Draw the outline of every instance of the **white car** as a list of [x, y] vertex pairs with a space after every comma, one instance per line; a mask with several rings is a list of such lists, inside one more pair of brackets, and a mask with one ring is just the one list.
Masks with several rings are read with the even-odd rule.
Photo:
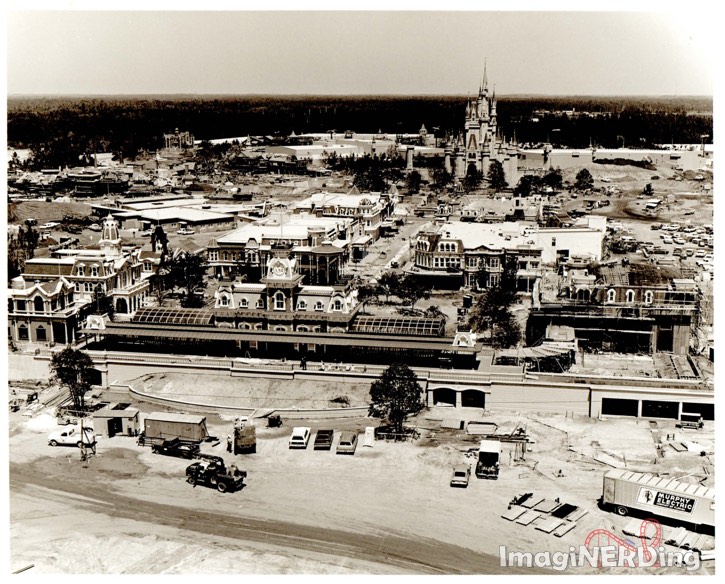
[[177, 234], [184, 235], [191, 235], [195, 233], [196, 232], [192, 229], [186, 228], [182, 228], [178, 230], [177, 229]]
[[82, 445], [91, 446], [95, 443], [95, 438], [92, 428], [83, 428], [83, 440], [81, 437], [81, 432], [79, 428], [75, 427], [70, 427], [60, 431], [51, 433], [48, 437], [48, 444], [54, 447], [59, 445], [74, 446], [81, 447]]
[[40, 226], [40, 229], [51, 229], [59, 225], [59, 223], [55, 222], [49, 222]]

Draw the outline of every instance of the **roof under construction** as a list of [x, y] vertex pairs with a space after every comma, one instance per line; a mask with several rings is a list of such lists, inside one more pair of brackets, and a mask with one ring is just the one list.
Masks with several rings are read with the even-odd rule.
[[132, 318], [130, 322], [142, 324], [178, 324], [200, 326], [208, 326], [214, 323], [214, 312], [196, 309], [152, 307], [139, 309]]
[[387, 334], [400, 335], [425, 336], [443, 336], [445, 327], [444, 319], [438, 318], [434, 318], [383, 316], [361, 316], [356, 318], [351, 327], [352, 332], [359, 333]]

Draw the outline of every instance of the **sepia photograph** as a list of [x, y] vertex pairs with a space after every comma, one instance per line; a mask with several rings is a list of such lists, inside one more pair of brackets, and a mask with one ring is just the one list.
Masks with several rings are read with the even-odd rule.
[[6, 573], [36, 576], [280, 575], [395, 576], [440, 575], [715, 575], [714, 155], [715, 9], [708, 3], [611, 2], [594, 11], [570, 2], [499, 2], [478, 10], [463, 2], [282, 3], [184, 2], [63, 2], [11, 1], [5, 10], [7, 356]]

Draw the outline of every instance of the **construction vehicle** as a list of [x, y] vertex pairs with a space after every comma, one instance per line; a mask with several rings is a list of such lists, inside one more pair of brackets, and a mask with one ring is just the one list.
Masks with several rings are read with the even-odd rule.
[[499, 473], [501, 446], [501, 441], [492, 439], [481, 440], [479, 448], [478, 457], [475, 474], [479, 479], [488, 479], [497, 480]]
[[691, 429], [702, 429], [704, 426], [704, 421], [702, 416], [698, 413], [690, 413], [682, 412], [680, 419], [680, 427], [684, 429], [686, 428]]
[[235, 423], [233, 437], [233, 454], [248, 453], [256, 453], [256, 429], [254, 425], [246, 419], [242, 419], [238, 418]]
[[675, 520], [692, 526], [697, 530], [714, 530], [715, 522], [715, 512], [714, 505], [715, 489], [696, 484], [681, 482], [674, 479], [620, 469], [612, 469], [603, 476], [603, 494], [600, 500], [601, 506], [605, 509], [612, 510], [620, 516], [626, 516], [631, 513]]
[[242, 489], [248, 472], [238, 469], [235, 464], [227, 468], [222, 457], [207, 455], [201, 455], [202, 460], [194, 463], [187, 467], [186, 472], [187, 482], [195, 487], [199, 484], [216, 489], [220, 492], [234, 492]]

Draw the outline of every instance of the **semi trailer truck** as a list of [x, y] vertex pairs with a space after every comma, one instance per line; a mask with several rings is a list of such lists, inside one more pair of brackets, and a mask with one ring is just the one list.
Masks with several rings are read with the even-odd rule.
[[603, 486], [602, 507], [625, 517], [631, 513], [672, 520], [687, 524], [698, 531], [712, 531], [715, 525], [714, 489], [697, 484], [687, 483], [673, 479], [619, 469], [612, 469], [604, 475]]

